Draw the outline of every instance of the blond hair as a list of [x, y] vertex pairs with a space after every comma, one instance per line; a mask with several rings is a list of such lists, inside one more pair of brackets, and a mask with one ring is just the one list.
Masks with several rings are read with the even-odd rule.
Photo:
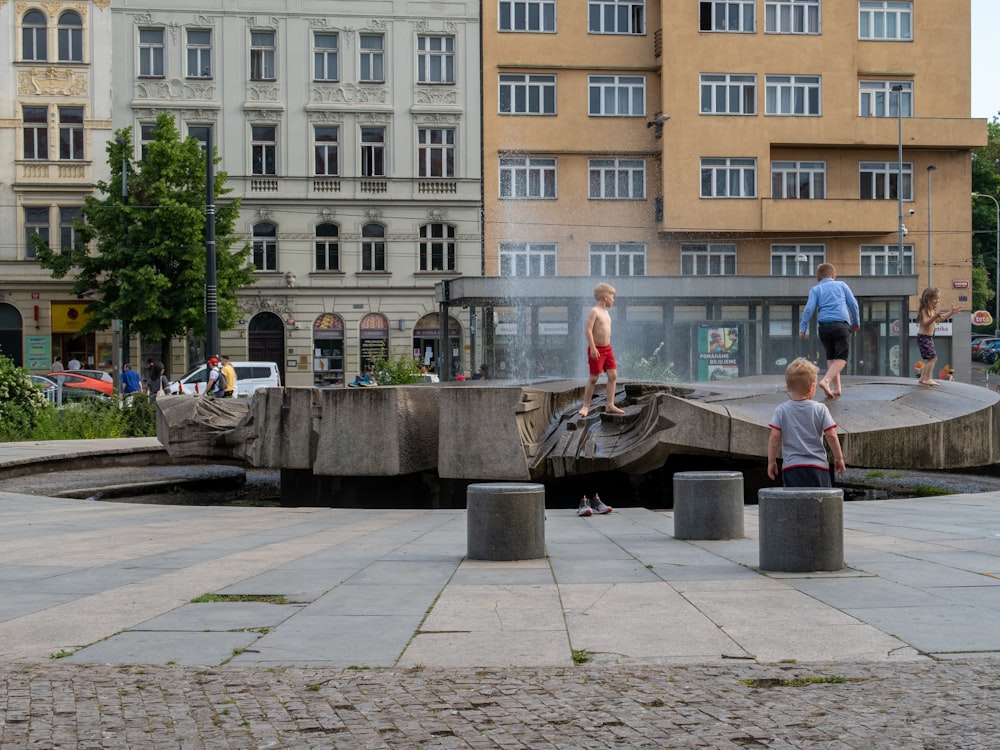
[[928, 287], [922, 292], [919, 303], [918, 314], [921, 317], [928, 315], [936, 309], [936, 304], [940, 298], [940, 290], [936, 287]]
[[836, 275], [836, 270], [834, 265], [830, 263], [821, 263], [816, 270], [816, 277], [818, 281], [826, 278], [834, 278]]
[[614, 287], [604, 281], [595, 286], [593, 294], [596, 301], [608, 294], [615, 295], [616, 291]]
[[816, 382], [819, 373], [819, 369], [815, 364], [804, 358], [800, 357], [791, 362], [787, 367], [785, 372], [786, 384], [786, 388], [790, 391], [797, 393], [803, 393], [807, 391], [810, 385]]

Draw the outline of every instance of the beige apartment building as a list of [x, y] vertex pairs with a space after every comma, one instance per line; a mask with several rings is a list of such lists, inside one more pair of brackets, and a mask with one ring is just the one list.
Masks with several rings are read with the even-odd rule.
[[[572, 298], [589, 287], [561, 277], [608, 278], [618, 289], [626, 367], [658, 350], [679, 375], [700, 379], [780, 371], [792, 356], [817, 354], [817, 341], [798, 342], [799, 316], [817, 264], [830, 261], [861, 298], [863, 327], [849, 367], [856, 373], [911, 374], [916, 356], [907, 333], [919, 290], [930, 283], [941, 288], [943, 302], [971, 305], [970, 150], [986, 143], [986, 122], [970, 118], [970, 2], [789, 0], [594, 0], [577, 4], [547, 0], [500, 0], [483, 4], [484, 244], [486, 273], [508, 280], [485, 319], [498, 370], [545, 368], [546, 352], [583, 363], [580, 319], [591, 302]], [[967, 320], [939, 329], [939, 347], [959, 371], [967, 367]], [[742, 342], [742, 355], [721, 361], [707, 358], [708, 338], [718, 328]], [[498, 291], [490, 281], [467, 281], [451, 295], [486, 307]], [[517, 293], [520, 280], [544, 294], [540, 300]], [[530, 332], [527, 359], [511, 334]]]

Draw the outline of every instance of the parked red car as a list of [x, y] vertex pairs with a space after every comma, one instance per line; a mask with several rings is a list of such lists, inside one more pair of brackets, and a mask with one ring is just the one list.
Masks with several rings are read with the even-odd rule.
[[101, 392], [108, 396], [113, 396], [113, 383], [108, 381], [80, 374], [75, 371], [65, 371], [61, 372], [50, 372], [46, 376], [54, 381], [61, 386], [68, 387], [85, 388]]

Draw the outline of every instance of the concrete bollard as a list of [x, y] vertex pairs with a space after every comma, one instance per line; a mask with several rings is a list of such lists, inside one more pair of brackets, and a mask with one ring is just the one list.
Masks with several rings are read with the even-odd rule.
[[467, 489], [467, 555], [468, 559], [499, 561], [537, 559], [545, 558], [545, 490], [542, 484], [502, 482], [469, 485]]
[[838, 488], [763, 488], [758, 491], [759, 517], [759, 554], [761, 570], [788, 572], [836, 571], [844, 568], [843, 541], [843, 490]]
[[681, 472], [673, 474], [673, 498], [674, 536], [679, 539], [712, 540], [742, 538], [744, 534], [744, 490], [742, 473], [733, 471], [706, 471], [702, 472]]

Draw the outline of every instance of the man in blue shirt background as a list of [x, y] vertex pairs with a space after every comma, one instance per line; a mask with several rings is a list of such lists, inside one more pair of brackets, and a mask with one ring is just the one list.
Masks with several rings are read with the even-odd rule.
[[126, 363], [123, 367], [122, 378], [122, 390], [123, 394], [138, 393], [141, 389], [141, 379], [138, 373], [132, 369], [130, 363]]
[[808, 326], [813, 314], [817, 314], [820, 339], [824, 346], [827, 362], [827, 372], [817, 385], [829, 397], [839, 397], [842, 392], [840, 373], [848, 363], [851, 332], [860, 330], [860, 315], [857, 301], [847, 284], [836, 280], [836, 269], [831, 263], [822, 263], [817, 267], [816, 276], [818, 283], [811, 289], [800, 322], [800, 339], [806, 339]]

